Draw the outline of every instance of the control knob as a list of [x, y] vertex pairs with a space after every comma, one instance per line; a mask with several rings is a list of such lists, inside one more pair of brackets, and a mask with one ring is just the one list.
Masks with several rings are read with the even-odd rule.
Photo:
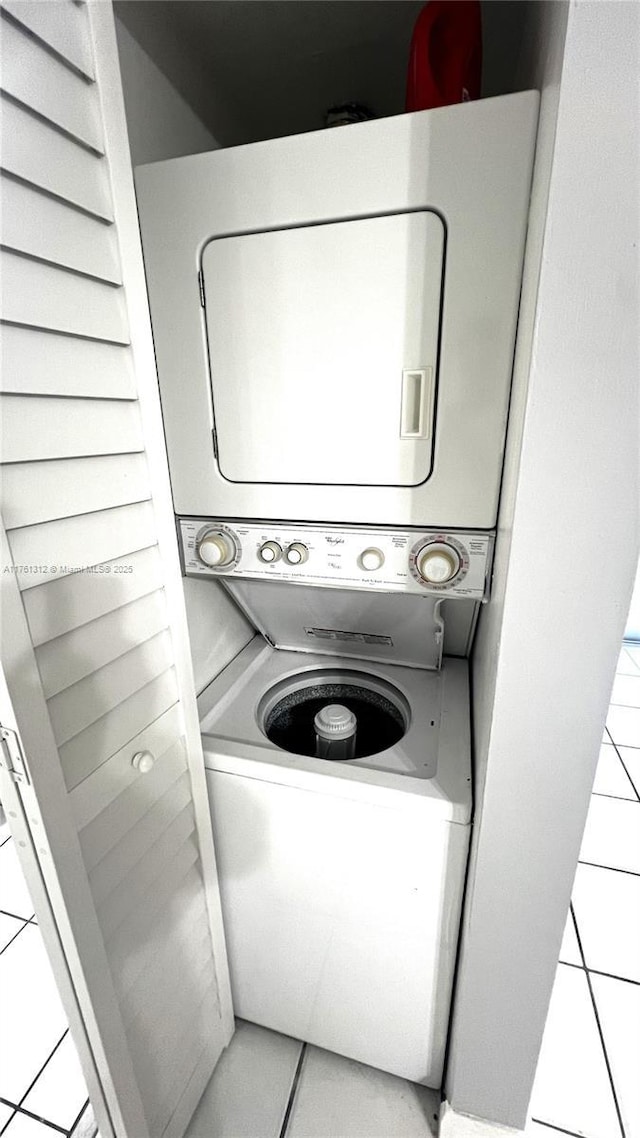
[[308, 560], [308, 549], [304, 544], [296, 542], [289, 545], [286, 551], [285, 556], [286, 561], [292, 565], [297, 565], [302, 564]]
[[421, 578], [430, 585], [441, 585], [446, 583], [456, 576], [460, 567], [460, 557], [456, 549], [445, 543], [433, 542], [423, 547], [418, 553], [416, 559], [416, 567]]
[[363, 570], [370, 572], [379, 569], [384, 563], [385, 558], [383, 553], [379, 548], [371, 547], [364, 550], [360, 555], [358, 559], [358, 563]]
[[267, 541], [262, 544], [258, 551], [258, 555], [261, 561], [265, 563], [274, 563], [280, 559], [282, 555], [282, 548], [276, 541]]
[[210, 568], [222, 568], [232, 563], [236, 559], [237, 549], [233, 537], [229, 534], [216, 530], [208, 530], [197, 540], [196, 551], [199, 559]]

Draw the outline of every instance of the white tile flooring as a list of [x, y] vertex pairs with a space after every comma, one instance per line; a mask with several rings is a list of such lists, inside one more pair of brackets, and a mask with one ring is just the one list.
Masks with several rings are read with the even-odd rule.
[[87, 1091], [39, 929], [35, 921], [32, 902], [20, 868], [13, 841], [6, 824], [0, 826], [0, 1134], [7, 1138], [53, 1138], [57, 1135], [71, 1135], [75, 1138], [88, 1138], [95, 1131], [88, 1102]]
[[[624, 645], [620, 659], [552, 997], [532, 1099], [527, 1138], [640, 1138], [640, 646]], [[438, 1093], [241, 1021], [190, 1124], [187, 1138], [357, 1138], [433, 1138], [437, 1134]], [[0, 832], [0, 1133], [7, 1138], [52, 1138], [56, 1133], [87, 1138], [84, 1085], [11, 840]]]
[[230, 1046], [224, 1054], [191, 1122], [186, 1138], [359, 1138], [436, 1138], [440, 1096], [435, 1092], [336, 1055], [277, 1034], [255, 1025], [239, 1021]]
[[584, 1138], [640, 1138], [640, 645], [624, 644], [621, 652], [573, 891], [531, 1104], [533, 1122], [526, 1135], [553, 1138], [568, 1135]]

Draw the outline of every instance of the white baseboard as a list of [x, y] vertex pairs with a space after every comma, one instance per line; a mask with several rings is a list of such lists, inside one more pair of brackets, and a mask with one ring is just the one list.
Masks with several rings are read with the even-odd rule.
[[441, 1108], [440, 1119], [439, 1138], [522, 1138], [526, 1131], [503, 1126], [456, 1112], [447, 1102], [443, 1102]]

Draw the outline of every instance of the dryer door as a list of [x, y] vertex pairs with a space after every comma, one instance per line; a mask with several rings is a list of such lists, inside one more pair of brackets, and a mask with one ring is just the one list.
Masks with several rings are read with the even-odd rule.
[[427, 210], [213, 239], [204, 249], [202, 265], [218, 459], [221, 475], [233, 482], [353, 485], [412, 486], [424, 482], [431, 473], [444, 246], [444, 224], [438, 215]]

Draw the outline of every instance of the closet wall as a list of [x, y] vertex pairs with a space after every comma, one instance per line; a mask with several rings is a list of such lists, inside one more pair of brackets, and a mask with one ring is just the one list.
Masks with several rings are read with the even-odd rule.
[[[174, 86], [120, 20], [116, 17], [117, 39], [132, 164], [134, 168], [138, 165], [218, 148], [216, 140]], [[211, 580], [204, 581], [185, 578], [183, 583], [196, 691], [198, 695], [254, 635], [254, 630], [219, 583]]]
[[542, 103], [492, 598], [481, 618], [472, 664], [475, 752], [478, 788], [446, 1089], [448, 1100], [460, 1111], [519, 1127], [524, 1123], [562, 936], [637, 559], [638, 525], [637, 481], [630, 473], [638, 470], [637, 117], [627, 95], [635, 81], [640, 40], [640, 19], [636, 4], [576, 2], [541, 6], [528, 38], [529, 81], [542, 89]]

